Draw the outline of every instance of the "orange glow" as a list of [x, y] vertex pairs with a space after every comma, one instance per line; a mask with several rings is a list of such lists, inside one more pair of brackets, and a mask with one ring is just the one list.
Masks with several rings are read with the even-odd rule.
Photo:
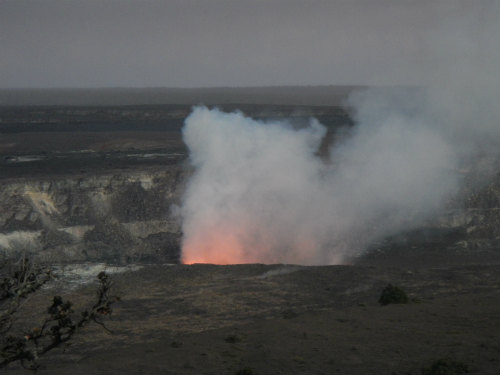
[[[185, 237], [182, 249], [181, 263], [186, 264], [203, 263], [223, 265], [233, 264], [256, 263], [271, 264], [275, 263], [304, 264], [317, 264], [319, 249], [316, 242], [309, 236], [303, 236], [280, 246], [284, 242], [278, 238], [274, 238], [262, 228], [260, 228], [260, 237], [254, 233], [259, 232], [254, 226], [246, 226], [233, 224], [230, 229], [227, 224], [224, 231], [213, 227], [205, 228], [190, 236]], [[242, 227], [248, 228], [246, 232]]]
[[243, 247], [235, 237], [233, 236], [225, 234], [215, 235], [213, 234], [208, 237], [189, 241], [183, 245], [182, 254], [182, 264], [207, 263], [224, 265], [229, 264], [235, 264], [248, 263], [249, 259], [245, 255]]

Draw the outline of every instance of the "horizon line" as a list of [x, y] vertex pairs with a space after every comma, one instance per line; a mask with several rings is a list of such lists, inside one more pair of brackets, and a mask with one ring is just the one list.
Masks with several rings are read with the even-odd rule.
[[339, 84], [317, 85], [312, 84], [308, 85], [302, 85], [298, 84], [294, 85], [290, 84], [291, 85], [278, 85], [256, 86], [208, 86], [190, 87], [168, 86], [106, 86], [84, 87], [32, 87], [0, 87], [0, 91], [13, 90], [77, 90], [83, 91], [84, 90], [202, 90], [225, 89], [280, 89], [291, 88], [345, 88], [376, 87], [384, 88], [397, 87], [420, 87], [423, 85], [413, 84], [386, 84], [382, 85], [358, 84]]

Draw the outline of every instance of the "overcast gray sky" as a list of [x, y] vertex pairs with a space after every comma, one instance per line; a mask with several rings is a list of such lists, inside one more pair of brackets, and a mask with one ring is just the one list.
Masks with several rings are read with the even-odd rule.
[[[46, 0], [42, 1], [0, 0], [0, 87], [156, 87], [161, 86], [180, 87], [296, 85], [365, 84], [389, 85], [398, 84], [419, 84], [426, 80], [436, 61], [436, 41], [469, 33], [481, 33], [483, 23], [495, 18], [488, 17], [492, 4], [498, 4], [498, 0], [337, 0], [324, 1], [302, 0], [184, 0], [142, 1]], [[457, 50], [453, 57], [460, 58], [461, 51]], [[485, 37], [499, 38], [498, 34]]]

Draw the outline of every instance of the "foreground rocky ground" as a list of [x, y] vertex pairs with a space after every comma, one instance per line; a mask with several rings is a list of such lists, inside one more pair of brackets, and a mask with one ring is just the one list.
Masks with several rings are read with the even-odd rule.
[[[483, 264], [462, 266], [412, 268], [364, 265], [308, 267], [285, 265], [236, 265], [232, 266], [182, 265], [149, 266], [114, 275], [115, 290], [122, 296], [107, 324], [113, 333], [109, 334], [96, 326], [81, 332], [71, 346], [51, 352], [41, 360], [40, 374], [67, 373], [81, 374], [102, 373], [234, 374], [238, 373], [269, 374], [279, 373], [350, 374], [419, 374], [438, 360], [460, 363], [472, 374], [497, 374], [500, 367], [500, 264]], [[64, 294], [78, 306], [92, 299], [95, 285], [87, 284], [71, 289], [60, 279], [30, 301], [22, 317], [32, 322], [41, 318], [32, 312], [41, 309], [52, 294]], [[396, 284], [408, 292], [410, 299], [408, 304], [380, 306], [377, 302], [382, 289], [389, 283]], [[27, 371], [12, 365], [5, 374], [19, 374]]]

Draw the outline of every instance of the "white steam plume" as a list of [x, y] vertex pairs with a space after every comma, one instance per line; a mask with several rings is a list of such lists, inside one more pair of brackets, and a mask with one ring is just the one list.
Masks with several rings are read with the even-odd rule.
[[446, 142], [424, 126], [409, 127], [407, 121], [397, 118], [370, 127], [360, 126], [353, 138], [332, 152], [333, 165], [325, 165], [315, 154], [325, 133], [325, 128], [313, 120], [308, 128], [297, 130], [285, 123], [264, 123], [247, 118], [240, 113], [227, 114], [199, 106], [186, 120], [184, 139], [190, 150], [191, 161], [196, 171], [189, 183], [182, 208], [184, 240], [183, 245], [183, 261], [190, 262], [238, 263], [245, 262], [319, 264], [340, 263], [344, 256], [360, 249], [375, 238], [407, 226], [423, 218], [443, 201], [443, 195], [454, 187], [454, 178], [449, 169], [453, 166], [453, 154]]
[[195, 171], [188, 184], [181, 211], [183, 222], [182, 260], [186, 262], [237, 263], [256, 262], [273, 263], [326, 264], [340, 263], [348, 257], [363, 251], [371, 242], [399, 231], [417, 226], [440, 210], [460, 185], [459, 169], [479, 156], [497, 157], [500, 149], [500, 72], [500, 49], [498, 45], [498, 3], [493, 3], [493, 11], [481, 10], [481, 30], [477, 30], [476, 15], [458, 20], [457, 24], [447, 25], [432, 44], [436, 62], [429, 73], [430, 81], [421, 89], [373, 89], [355, 93], [348, 98], [347, 105], [352, 109], [355, 123], [349, 137], [329, 151], [331, 163], [324, 164], [316, 155], [326, 131], [314, 118], [308, 127], [297, 130], [286, 122], [261, 122], [245, 117], [241, 112], [227, 113], [198, 106], [186, 120], [183, 136], [190, 152], [190, 160]]

